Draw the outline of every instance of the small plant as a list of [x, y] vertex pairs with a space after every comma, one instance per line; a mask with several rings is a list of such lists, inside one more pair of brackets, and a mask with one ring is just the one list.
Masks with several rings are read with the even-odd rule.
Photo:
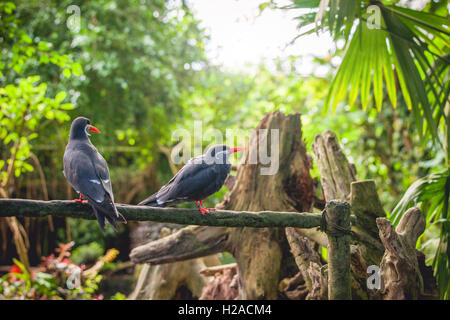
[[[80, 299], [91, 300], [103, 300], [103, 295], [97, 293], [99, 284], [103, 277], [98, 274], [105, 261], [109, 262], [113, 260], [119, 251], [112, 249], [108, 250], [105, 256], [100, 257], [95, 265], [91, 268], [86, 270], [86, 265], [78, 265], [74, 263], [69, 259], [74, 242], [65, 244], [60, 244], [56, 251], [57, 255], [52, 254], [47, 257], [43, 257], [42, 262], [37, 269], [30, 271], [20, 262], [14, 258], [14, 264], [8, 273], [0, 278], [0, 299], [47, 300], [45, 299], [58, 300], [64, 299], [69, 300], [76, 300]], [[113, 296], [115, 300], [122, 300], [126, 298], [123, 294], [119, 293]]]

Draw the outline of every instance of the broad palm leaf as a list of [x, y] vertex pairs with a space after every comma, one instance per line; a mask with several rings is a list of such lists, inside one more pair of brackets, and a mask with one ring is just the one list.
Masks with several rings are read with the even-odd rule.
[[450, 71], [450, 44], [449, 19], [430, 13], [408, 9], [395, 5], [396, 1], [328, 0], [294, 0], [292, 5], [288, 9], [302, 8], [312, 10], [299, 16], [299, 27], [308, 29], [299, 36], [321, 30], [328, 30], [335, 40], [344, 39], [346, 44], [342, 62], [332, 82], [325, 104], [325, 112], [330, 107], [334, 111], [339, 103], [345, 101], [351, 106], [355, 106], [358, 97], [363, 110], [373, 105], [380, 111], [385, 92], [393, 107], [401, 106], [411, 110], [418, 133], [426, 141], [429, 137], [446, 152], [446, 169], [418, 180], [410, 187], [392, 213], [393, 222], [397, 223], [402, 214], [410, 205], [420, 205], [426, 210], [427, 224], [436, 223], [441, 225], [440, 242], [433, 261], [433, 266], [442, 298], [449, 298], [450, 286], [449, 262], [450, 250], [448, 246], [449, 224], [450, 162], [450, 106], [449, 102], [450, 84], [449, 77]]

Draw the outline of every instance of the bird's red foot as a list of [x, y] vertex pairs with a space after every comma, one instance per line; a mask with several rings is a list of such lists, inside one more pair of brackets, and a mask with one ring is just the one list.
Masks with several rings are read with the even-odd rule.
[[202, 202], [203, 201], [195, 201], [195, 203], [197, 207], [202, 214], [209, 214], [211, 210], [212, 211], [214, 211], [217, 209], [211, 208], [205, 208]]
[[72, 200], [75, 202], [82, 203], [88, 203], [88, 200], [76, 199]]
[[80, 197], [81, 198], [72, 200], [75, 202], [84, 203], [88, 203], [88, 200], [84, 200], [82, 194], [80, 194]]

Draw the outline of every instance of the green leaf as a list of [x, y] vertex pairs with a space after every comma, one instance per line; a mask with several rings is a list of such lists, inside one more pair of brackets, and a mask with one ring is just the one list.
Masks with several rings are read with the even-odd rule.
[[70, 78], [71, 74], [71, 71], [68, 69], [63, 69], [63, 73], [64, 77], [69, 78]]
[[56, 95], [54, 101], [55, 99], [55, 102], [59, 104], [61, 102], [65, 99], [67, 95], [66, 92], [62, 91], [60, 92]]

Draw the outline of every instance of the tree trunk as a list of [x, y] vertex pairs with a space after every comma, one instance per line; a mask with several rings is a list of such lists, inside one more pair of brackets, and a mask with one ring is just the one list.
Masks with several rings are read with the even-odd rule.
[[[248, 151], [245, 155], [245, 163], [239, 166], [234, 187], [226, 196], [218, 208], [232, 210], [258, 211], [262, 210], [281, 211], [309, 211], [312, 207], [315, 189], [308, 170], [312, 167], [312, 159], [306, 152], [306, 148], [302, 138], [300, 118], [299, 114], [284, 115], [278, 111], [265, 116], [250, 138]], [[231, 252], [236, 259], [241, 277], [241, 283], [242, 287], [240, 291], [242, 299], [276, 299], [278, 285], [281, 273], [281, 263], [284, 257], [289, 255], [285, 233], [283, 229], [275, 228], [268, 228], [258, 229], [246, 227], [230, 230]], [[271, 174], [265, 175], [263, 170], [266, 166], [259, 161], [255, 164], [250, 163], [259, 150], [271, 150], [271, 155], [278, 163], [278, 171]], [[277, 131], [279, 135], [279, 141], [273, 138]], [[279, 156], [277, 160], [277, 149]]]
[[427, 298], [437, 297], [438, 296], [434, 286], [427, 285], [427, 289], [431, 287], [431, 291], [426, 292], [422, 273], [426, 270], [421, 271], [421, 264], [419, 259], [424, 258], [416, 251], [415, 247], [418, 237], [424, 232], [426, 223], [424, 216], [420, 210], [414, 207], [407, 210], [403, 215], [395, 231], [389, 220], [385, 218], [377, 218], [376, 222], [378, 226], [381, 240], [386, 249], [385, 253], [381, 262], [380, 270], [381, 280], [381, 297], [386, 300], [397, 300]]
[[[301, 139], [301, 127], [299, 114], [284, 116], [279, 111], [265, 116], [251, 137], [244, 159], [245, 163], [239, 166], [233, 188], [226, 194], [222, 203], [216, 209], [243, 211], [272, 211], [281, 212], [284, 218], [303, 216], [295, 226], [308, 228], [320, 225], [320, 215], [292, 213], [291, 212], [311, 211], [315, 192], [313, 182], [309, 174], [311, 166], [311, 158], [306, 152], [305, 144]], [[278, 295], [277, 290], [280, 278], [295, 275], [295, 261], [290, 253], [283, 226], [289, 226], [276, 221], [281, 218], [279, 213], [268, 216], [269, 212], [260, 212], [259, 216], [272, 224], [277, 223], [278, 228], [226, 227], [221, 218], [217, 218], [223, 227], [189, 226], [170, 236], [134, 249], [130, 256], [134, 262], [147, 262], [154, 264], [165, 263], [200, 257], [223, 251], [231, 252], [236, 259], [240, 277], [240, 299], [276, 299]], [[259, 150], [271, 150], [272, 163], [266, 165], [262, 164], [263, 161], [254, 162]], [[242, 223], [248, 225], [256, 214], [242, 215]], [[228, 219], [230, 226], [237, 226], [234, 220]], [[267, 167], [272, 165], [276, 170], [270, 172]], [[221, 214], [219, 210], [212, 215]]]

